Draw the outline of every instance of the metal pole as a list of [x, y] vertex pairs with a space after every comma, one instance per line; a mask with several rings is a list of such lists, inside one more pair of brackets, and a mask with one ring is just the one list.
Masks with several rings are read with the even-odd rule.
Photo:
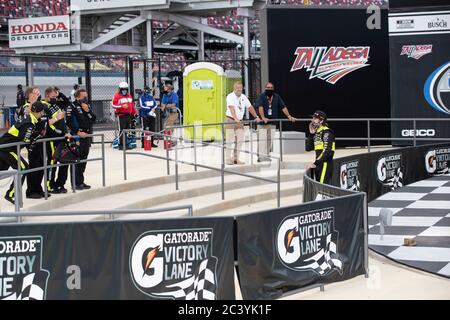
[[367, 120], [367, 139], [368, 151], [370, 154], [370, 120]]
[[104, 138], [104, 134], [101, 135], [102, 151], [102, 184], [104, 188], [106, 184], [105, 177], [105, 153]]
[[[17, 192], [20, 181], [18, 177], [18, 176], [17, 172], [14, 176], [14, 185], [16, 192]], [[18, 194], [16, 194], [14, 203], [15, 205], [15, 212], [20, 212], [20, 207], [18, 198]], [[21, 222], [20, 219], [20, 217], [18, 217], [17, 222]]]
[[252, 128], [253, 124], [251, 121], [249, 124], [250, 141], [250, 153], [251, 165], [253, 165], [253, 135]]
[[225, 134], [224, 125], [222, 122], [221, 126], [222, 132], [222, 143], [221, 162], [221, 186], [222, 200], [225, 200], [225, 196], [224, 179], [225, 161], [225, 150], [226, 146], [225, 141]]
[[413, 128], [414, 132], [413, 139], [413, 144], [415, 148], [416, 146], [416, 121], [414, 118], [413, 123]]
[[280, 199], [281, 194], [280, 185], [280, 179], [281, 163], [281, 159], [278, 159], [277, 179], [277, 207], [279, 207], [281, 206]]
[[167, 137], [165, 133], [164, 134], [164, 144], [166, 148], [166, 155], [167, 171], [167, 175], [170, 175], [170, 168], [169, 153], [170, 141]]
[[176, 190], [179, 190], [178, 171], [178, 141], [176, 141], [175, 148], [175, 176]]
[[17, 169], [18, 173], [19, 183], [16, 190], [15, 189], [15, 194], [14, 198], [15, 200], [18, 199], [20, 208], [23, 208], [22, 188], [22, 183], [21, 178], [22, 180], [21, 173], [21, 162], [20, 149], [20, 145], [17, 145], [16, 149], [17, 155]]
[[364, 238], [364, 259], [365, 277], [368, 278], [369, 276], [369, 267], [368, 246], [368, 223], [367, 219], [368, 214], [367, 207], [367, 195], [364, 191], [363, 206], [363, 218]]
[[[279, 139], [280, 143], [280, 160], [283, 161], [283, 148], [282, 150], [283, 144], [283, 137], [282, 126], [282, 122], [280, 119], [279, 124], [279, 135], [280, 141]], [[270, 152], [270, 150], [268, 150], [268, 155]]]
[[72, 186], [72, 192], [75, 193], [76, 191], [76, 184], [75, 186], [76, 178], [76, 172], [75, 168], [76, 164], [71, 164], [72, 180], [71, 178]]
[[43, 157], [44, 175], [44, 190], [45, 200], [49, 199], [48, 198], [48, 178], [47, 165], [47, 161], [46, 148], [47, 150], [46, 142], [43, 142]]
[[123, 158], [124, 176], [124, 180], [127, 180], [127, 172], [126, 155], [126, 130], [128, 129], [124, 129], [122, 132], [122, 142]]
[[194, 159], [194, 170], [197, 171], [197, 159], [196, 142], [196, 128], [194, 124], [193, 129], [193, 137], [192, 142], [193, 140]]

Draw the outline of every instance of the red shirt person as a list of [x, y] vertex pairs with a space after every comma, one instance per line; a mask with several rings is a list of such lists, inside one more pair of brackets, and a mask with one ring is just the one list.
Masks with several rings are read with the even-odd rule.
[[133, 99], [129, 91], [129, 85], [125, 82], [120, 82], [118, 90], [114, 95], [112, 101], [112, 107], [114, 108], [116, 116], [118, 116], [119, 120], [119, 149], [123, 148], [122, 144], [123, 140], [121, 136], [123, 129], [130, 129], [131, 121], [133, 117], [137, 114], [136, 108], [134, 104]]

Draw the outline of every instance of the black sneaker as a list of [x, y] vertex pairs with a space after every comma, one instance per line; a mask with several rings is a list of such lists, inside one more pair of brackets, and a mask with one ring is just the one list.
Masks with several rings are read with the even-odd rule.
[[[41, 194], [41, 198], [45, 198], [45, 192], [42, 192]], [[51, 197], [50, 191], [48, 191], [47, 194], [47, 198]]]
[[13, 204], [14, 205], [15, 203], [14, 198], [9, 196], [7, 193], [4, 198], [9, 202]]
[[60, 187], [57, 189], [61, 192], [59, 193], [63, 193], [63, 194], [68, 192], [68, 190], [64, 187]]
[[61, 192], [59, 188], [54, 188], [50, 190], [49, 193], [54, 194], [60, 194]]
[[44, 194], [43, 192], [41, 196], [41, 193], [30, 193], [32, 194], [28, 194], [27, 193], [26, 198], [33, 199], [41, 199], [43, 194]]
[[83, 183], [80, 185], [84, 188], [82, 189], [91, 189], [91, 186], [84, 183]]
[[152, 144], [152, 148], [158, 148], [158, 145], [156, 144]]

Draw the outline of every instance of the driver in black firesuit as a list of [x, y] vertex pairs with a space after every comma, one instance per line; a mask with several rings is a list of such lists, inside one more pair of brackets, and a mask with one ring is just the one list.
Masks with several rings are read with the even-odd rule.
[[[18, 119], [16, 123], [2, 136], [0, 138], [0, 145], [21, 142], [27, 143], [27, 148], [32, 149], [36, 140], [42, 137], [40, 132], [36, 130], [36, 126], [44, 113], [44, 104], [40, 101], [35, 101], [30, 107], [29, 113]], [[19, 158], [20, 162], [21, 170], [27, 170], [29, 167], [27, 163], [20, 154], [17, 154], [17, 147], [13, 146], [0, 149], [0, 170], [6, 170], [10, 167], [17, 170]], [[6, 200], [14, 204], [15, 200], [15, 196], [14, 181], [9, 188], [5, 196]], [[21, 180], [22, 185], [26, 176], [24, 173]], [[23, 145], [19, 148], [22, 148], [26, 145]]]
[[317, 110], [312, 116], [312, 120], [309, 126], [309, 131], [313, 136], [308, 137], [306, 145], [306, 151], [315, 150], [316, 156], [315, 162], [306, 167], [314, 169], [315, 180], [321, 183], [330, 184], [333, 170], [333, 158], [335, 150], [335, 136], [332, 130], [328, 127], [327, 120], [327, 116], [323, 111]]

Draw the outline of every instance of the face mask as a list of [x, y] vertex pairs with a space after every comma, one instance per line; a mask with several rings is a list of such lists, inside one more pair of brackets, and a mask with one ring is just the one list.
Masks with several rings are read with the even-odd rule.
[[128, 89], [121, 89], [120, 91], [122, 95], [127, 95], [128, 93]]
[[55, 104], [57, 101], [57, 99], [55, 98], [51, 98], [49, 102], [52, 104]]
[[143, 91], [147, 94], [150, 94], [150, 91], [148, 90]]
[[162, 92], [163, 94], [167, 94], [169, 92], [167, 90], [163, 90]]
[[274, 90], [272, 89], [265, 89], [265, 94], [269, 97], [273, 96], [274, 92]]
[[88, 104], [86, 103], [88, 103], [88, 99], [86, 98], [84, 98], [79, 101], [82, 103]]

